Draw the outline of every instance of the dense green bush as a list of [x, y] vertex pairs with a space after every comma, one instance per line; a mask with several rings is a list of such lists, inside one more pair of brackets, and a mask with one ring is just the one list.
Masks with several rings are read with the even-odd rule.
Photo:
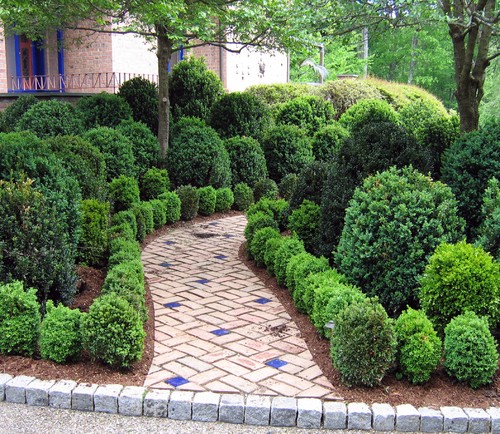
[[127, 210], [140, 201], [140, 193], [138, 183], [135, 178], [122, 175], [112, 180], [109, 185], [109, 197], [112, 209], [115, 213], [120, 211]]
[[276, 124], [294, 125], [305, 130], [311, 135], [320, 128], [324, 126], [334, 118], [334, 111], [332, 105], [321, 97], [315, 96], [303, 96], [297, 97], [278, 106], [276, 116]]
[[143, 351], [145, 334], [140, 316], [128, 302], [122, 298], [111, 293], [97, 298], [89, 309], [89, 313], [82, 322], [83, 345], [92, 358], [100, 360], [107, 364], [118, 367], [128, 367], [135, 362], [141, 359]]
[[310, 141], [304, 131], [293, 125], [280, 125], [271, 129], [263, 141], [263, 147], [270, 178], [278, 182], [289, 173], [299, 173], [305, 165], [313, 160], [312, 150]]
[[313, 161], [304, 166], [304, 167], [298, 174], [298, 181], [293, 195], [290, 201], [290, 211], [291, 211], [299, 207], [306, 199], [320, 205], [322, 197], [324, 184], [328, 173], [328, 166], [325, 162], [317, 161]]
[[441, 359], [442, 353], [442, 343], [435, 330], [431, 322], [426, 316], [424, 312], [409, 308], [401, 314], [395, 323], [395, 331], [398, 342], [397, 360], [401, 368], [402, 373], [407, 376], [412, 383], [423, 383], [429, 380], [431, 375], [437, 368]]
[[189, 59], [181, 61], [174, 66], [172, 70], [169, 82], [169, 88], [172, 114], [176, 120], [182, 117], [196, 117], [204, 120], [208, 119], [212, 106], [220, 100], [224, 94], [224, 89], [221, 81], [216, 74], [208, 69], [203, 58], [197, 58], [192, 55]]
[[305, 250], [310, 253], [315, 253], [318, 235], [319, 224], [321, 209], [320, 211], [320, 206], [306, 199], [297, 209], [293, 210], [288, 219], [288, 227], [293, 233], [297, 235], [299, 239], [303, 241]]
[[133, 118], [135, 121], [144, 123], [156, 135], [158, 131], [158, 88], [156, 84], [142, 77], [135, 77], [126, 81], [119, 87], [118, 96], [122, 97], [127, 102], [131, 109]]
[[[137, 203], [132, 206], [132, 211], [134, 215], [136, 223], [137, 230], [135, 239], [140, 242], [144, 241], [144, 240], [147, 235], [147, 228], [146, 217], [144, 214], [144, 209]], [[128, 225], [124, 225], [128, 228], [130, 228], [130, 232], [132, 232], [132, 228]], [[125, 234], [127, 238], [128, 238], [128, 234]], [[124, 235], [119, 234], [122, 236]]]
[[137, 171], [132, 145], [128, 138], [118, 131], [108, 127], [100, 127], [85, 132], [82, 137], [100, 150], [104, 157], [106, 166], [107, 180], [109, 181], [122, 175], [135, 178]]
[[[290, 258], [286, 268], [285, 284], [289, 291], [295, 296], [295, 292], [302, 282], [311, 274], [326, 271], [330, 268], [327, 260], [323, 257], [319, 258], [307, 252], [301, 252]], [[304, 311], [304, 308], [300, 309], [296, 304], [297, 309]], [[300, 298], [298, 298], [300, 304]]]
[[268, 177], [268, 173], [264, 153], [260, 145], [256, 140], [249, 137], [238, 137], [227, 138], [224, 143], [229, 155], [232, 177], [232, 184], [235, 185], [242, 182], [246, 183], [250, 186], [253, 187], [257, 181]]
[[289, 173], [282, 178], [280, 182], [278, 187], [279, 191], [279, 196], [285, 200], [290, 201], [294, 193], [297, 186], [298, 178], [297, 174]]
[[276, 255], [282, 243], [286, 242], [286, 238], [282, 237], [273, 237], [265, 242], [264, 249], [264, 264], [269, 274], [273, 276], [275, 275], [274, 264]]
[[348, 138], [350, 132], [340, 124], [337, 122], [333, 121], [328, 124], [317, 130], [316, 130], [311, 142], [313, 155], [319, 161], [329, 162], [337, 152], [344, 140]]
[[81, 324], [84, 314], [77, 309], [71, 309], [62, 305], [56, 307], [50, 300], [47, 304], [46, 314], [41, 324], [39, 345], [40, 349], [40, 354], [43, 359], [51, 360], [57, 363], [64, 363], [78, 359], [83, 348], [81, 330]]
[[115, 94], [100, 92], [102, 93], [84, 97], [79, 99], [76, 108], [77, 113], [82, 122], [83, 126], [86, 130], [98, 127], [115, 127], [122, 121], [132, 117], [132, 111], [126, 100]]
[[249, 256], [254, 258], [256, 266], [261, 267], [265, 265], [264, 261], [264, 257], [266, 250], [266, 244], [269, 239], [274, 238], [281, 238], [280, 232], [276, 228], [272, 226], [267, 226], [259, 229], [255, 229], [253, 233], [252, 240], [251, 244], [247, 244], [249, 253]]
[[274, 219], [278, 225], [281, 231], [285, 229], [285, 222], [286, 212], [288, 209], [288, 203], [284, 199], [274, 200], [263, 197], [265, 198], [262, 198], [248, 209], [247, 214], [247, 218], [249, 218], [254, 214], [260, 211], [266, 213]]
[[214, 213], [216, 205], [217, 193], [215, 189], [211, 186], [205, 186], [207, 187], [202, 187], [198, 189], [199, 199], [199, 206], [198, 213], [203, 216], [208, 216]]
[[275, 254], [273, 268], [277, 281], [278, 285], [285, 285], [286, 279], [286, 272], [288, 264], [291, 258], [297, 254], [304, 252], [304, 247], [302, 242], [295, 237], [287, 237], [280, 245], [278, 249]]
[[[278, 225], [274, 218], [268, 214], [260, 211], [248, 217], [248, 221], [245, 227], [244, 232], [245, 239], [247, 240], [247, 244], [250, 248], [253, 242], [253, 238], [256, 232], [260, 229], [268, 227], [272, 228], [278, 231]], [[249, 248], [248, 251], [250, 257], [252, 257], [252, 249]]]
[[134, 216], [135, 225], [136, 229], [135, 234], [132, 228], [129, 224], [123, 223], [115, 225], [111, 225], [108, 230], [108, 238], [110, 242], [118, 238], [123, 238], [131, 241], [136, 240], [143, 241], [145, 234], [140, 238], [141, 234], [139, 233], [139, 229], [143, 230], [143, 224], [141, 227], [137, 226], [136, 217], [135, 213], [132, 209]]
[[152, 205], [153, 214], [154, 228], [158, 229], [162, 227], [166, 224], [166, 206], [165, 202], [159, 199], [155, 199], [148, 202]]
[[417, 299], [418, 279], [424, 269], [428, 259], [436, 247], [443, 242], [457, 241], [462, 235], [462, 221], [458, 218], [456, 201], [450, 189], [440, 182], [434, 182], [411, 167], [400, 169], [393, 168], [366, 179], [362, 187], [357, 188], [346, 212], [345, 223], [335, 257], [339, 270], [370, 296], [378, 296], [385, 308], [393, 314], [400, 312], [407, 305], [415, 305]]
[[450, 148], [444, 152], [442, 159], [442, 179], [452, 190], [458, 199], [460, 215], [467, 221], [467, 236], [474, 238], [481, 221], [481, 211], [482, 195], [486, 188], [489, 180], [493, 177], [498, 177], [500, 172], [500, 148], [498, 144], [500, 140], [500, 123], [488, 125], [481, 130], [464, 134], [452, 144]]
[[154, 167], [147, 170], [144, 174], [141, 179], [141, 184], [140, 191], [142, 200], [146, 200], [157, 199], [161, 194], [165, 193], [169, 190], [170, 186], [170, 182], [167, 170]]
[[350, 131], [356, 131], [363, 126], [369, 123], [378, 123], [382, 122], [387, 123], [397, 123], [399, 119], [398, 115], [391, 105], [384, 100], [376, 99], [370, 99], [366, 100], [362, 100], [351, 107], [339, 118], [339, 124]]
[[181, 219], [182, 220], [186, 221], [194, 219], [198, 213], [199, 205], [199, 195], [198, 190], [194, 187], [190, 185], [185, 185], [178, 188], [176, 192], [180, 200], [181, 204], [181, 211], [180, 215]]
[[226, 187], [227, 188], [218, 188], [216, 191], [216, 199], [215, 212], [226, 212], [230, 210], [234, 203], [234, 195], [230, 188]]
[[60, 135], [77, 135], [81, 132], [82, 128], [80, 121], [77, 117], [73, 106], [69, 103], [62, 102], [54, 100], [40, 102], [31, 106], [22, 116], [18, 121], [16, 131], [29, 131], [41, 138], [52, 137]]
[[454, 318], [445, 328], [444, 351], [445, 360], [444, 367], [449, 374], [460, 381], [467, 382], [471, 387], [475, 389], [491, 383], [498, 367], [498, 358], [497, 345], [488, 327], [488, 322], [486, 318], [480, 318], [473, 312], [468, 312]]
[[277, 185], [275, 181], [269, 178], [265, 178], [257, 181], [254, 186], [253, 195], [256, 202], [258, 202], [263, 198], [274, 200], [278, 198], [279, 190]]
[[239, 183], [235, 185], [233, 190], [234, 200], [234, 205], [233, 205], [236, 210], [243, 211], [247, 211], [250, 206], [254, 203], [254, 196], [253, 191], [249, 185], [245, 183]]
[[437, 247], [434, 253], [430, 258], [421, 279], [420, 302], [427, 315], [438, 331], [442, 332], [452, 318], [467, 311], [473, 311], [480, 315], [488, 316], [491, 326], [495, 326], [500, 318], [499, 298], [500, 294], [500, 264], [481, 248], [472, 246], [464, 241], [454, 244], [442, 244]]
[[283, 103], [300, 96], [313, 95], [318, 95], [318, 89], [314, 86], [302, 83], [295, 83], [289, 82], [287, 83], [280, 83], [270, 84], [254, 85], [246, 89], [245, 92], [250, 94], [256, 97], [266, 104], [271, 106], [276, 104]]
[[95, 199], [87, 199], [82, 202], [82, 219], [81, 234], [79, 242], [78, 255], [78, 259], [83, 263], [90, 266], [94, 266], [102, 264], [105, 258], [108, 246], [108, 232], [110, 208], [109, 202], [100, 202]]
[[352, 304], [336, 316], [335, 323], [335, 328], [331, 338], [331, 354], [334, 366], [341, 375], [342, 382], [349, 386], [355, 385], [372, 387], [380, 384], [382, 380], [394, 361], [396, 346], [396, 339], [392, 322], [383, 308], [376, 298]]
[[25, 112], [32, 106], [38, 102], [34, 95], [30, 94], [22, 94], [4, 110], [1, 121], [1, 126], [0, 130], [3, 132], [11, 132], [16, 130], [17, 124]]
[[478, 231], [478, 237], [475, 243], [490, 253], [498, 260], [500, 259], [500, 189], [498, 180], [493, 178], [488, 181], [488, 186], [483, 196], [482, 215], [483, 219]]
[[167, 156], [168, 173], [172, 182], [176, 186], [191, 184], [196, 187], [211, 185], [216, 188], [229, 186], [231, 182], [231, 173], [229, 156], [223, 143], [215, 131], [196, 118], [183, 118], [174, 124], [171, 142]]
[[151, 234], [154, 230], [154, 221], [153, 208], [150, 202], [145, 201], [141, 201], [141, 202], [134, 204], [134, 208], [138, 208], [143, 216], [145, 229], [147, 235]]
[[30, 288], [25, 290], [21, 281], [14, 281], [10, 283], [0, 285], [0, 353], [5, 354], [17, 354], [31, 356], [35, 352], [38, 339], [41, 318], [40, 313], [40, 307], [37, 301], [36, 289]]
[[140, 244], [135, 240], [128, 239], [124, 238], [116, 238], [110, 241], [110, 257], [107, 265], [111, 268], [123, 262], [137, 260], [141, 260], [141, 253]]
[[130, 209], [118, 212], [113, 215], [111, 219], [111, 225], [119, 225], [124, 224], [128, 225], [131, 229], [133, 234], [133, 240], [137, 235], [137, 224], [134, 212]]
[[181, 201], [179, 197], [176, 192], [167, 192], [159, 196], [159, 200], [165, 201], [166, 209], [166, 223], [171, 224], [176, 222], [180, 220], [181, 216]]

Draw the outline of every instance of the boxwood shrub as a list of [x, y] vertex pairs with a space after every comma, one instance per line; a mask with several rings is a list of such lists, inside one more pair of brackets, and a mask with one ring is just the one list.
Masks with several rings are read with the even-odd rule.
[[298, 181], [298, 177], [296, 173], [291, 173], [284, 176], [280, 182], [278, 187], [279, 191], [279, 196], [285, 200], [290, 201], [294, 193], [297, 186]]
[[29, 94], [20, 94], [17, 99], [12, 102], [3, 112], [1, 123], [1, 132], [11, 132], [16, 130], [17, 124], [25, 112], [32, 106], [39, 102], [34, 95], [27, 93]]
[[303, 168], [298, 174], [297, 183], [293, 194], [290, 200], [290, 211], [292, 211], [300, 206], [306, 199], [320, 206], [325, 182], [328, 172], [328, 164], [320, 161], [313, 161], [304, 166]]
[[258, 267], [262, 267], [265, 265], [264, 261], [264, 257], [266, 250], [266, 244], [269, 239], [274, 238], [281, 238], [280, 232], [274, 227], [270, 226], [267, 226], [262, 228], [255, 230], [253, 235], [251, 244], [248, 244], [248, 250], [250, 254], [249, 256], [254, 258], [255, 263]]
[[282, 243], [287, 239], [283, 237], [274, 237], [269, 239], [265, 242], [264, 251], [264, 264], [268, 272], [271, 276], [275, 276], [274, 264], [277, 253]]
[[286, 268], [285, 283], [289, 291], [294, 295], [301, 282], [302, 282], [311, 274], [326, 271], [331, 268], [330, 267], [327, 260], [323, 257], [319, 258], [307, 252], [302, 252], [290, 258]]
[[134, 205], [140, 202], [140, 193], [138, 183], [135, 178], [122, 175], [117, 178], [112, 179], [109, 185], [109, 198], [113, 212], [118, 212], [130, 209]]
[[191, 220], [197, 216], [199, 207], [199, 196], [198, 189], [190, 185], [185, 185], [179, 187], [176, 192], [180, 200], [181, 204], [180, 210], [181, 210], [180, 216], [182, 220], [186, 221]]
[[144, 174], [141, 179], [140, 191], [142, 200], [146, 200], [157, 199], [160, 195], [167, 192], [170, 187], [170, 183], [167, 170], [153, 167], [147, 170]]
[[243, 211], [247, 211], [252, 204], [254, 204], [254, 196], [253, 191], [249, 185], [245, 183], [239, 183], [235, 185], [233, 191], [234, 199], [234, 203], [233, 205], [236, 210]]
[[137, 221], [136, 216], [134, 211], [132, 210], [134, 214], [134, 218], [136, 221], [136, 227], [137, 231], [134, 233], [132, 227], [126, 223], [122, 223], [115, 225], [111, 225], [108, 230], [108, 238], [111, 243], [115, 239], [119, 238], [123, 238], [131, 241], [136, 240], [143, 241], [145, 234], [141, 240], [139, 231], [139, 226], [137, 226]]
[[490, 253], [498, 260], [500, 259], [500, 187], [497, 178], [493, 178], [488, 181], [488, 186], [483, 196], [482, 215], [483, 219], [478, 231], [477, 244]]
[[259, 143], [254, 139], [250, 137], [241, 137], [239, 136], [226, 139], [224, 143], [229, 155], [232, 177], [232, 186], [242, 182], [247, 184], [252, 187], [260, 180], [268, 177], [267, 167], [264, 153]]
[[90, 266], [95, 266], [103, 263], [107, 252], [108, 244], [108, 232], [110, 208], [109, 202], [99, 202], [96, 198], [82, 201], [82, 221], [81, 232], [78, 251], [78, 257], [80, 261]]
[[306, 199], [297, 209], [293, 210], [288, 219], [288, 228], [302, 240], [306, 251], [313, 254], [317, 252], [317, 244], [320, 216], [321, 218], [321, 211], [320, 206], [313, 202]]
[[159, 199], [155, 199], [149, 201], [152, 207], [153, 215], [154, 229], [158, 229], [162, 227], [166, 224], [166, 206], [165, 202]]
[[207, 187], [202, 187], [198, 189], [199, 197], [199, 208], [198, 213], [204, 216], [208, 216], [214, 213], [215, 211], [217, 195], [216, 190], [211, 186], [205, 186]]
[[390, 104], [383, 100], [377, 99], [366, 99], [358, 102], [343, 113], [339, 120], [340, 125], [352, 132], [369, 123], [391, 123], [396, 124], [399, 120], [397, 112], [392, 107]]
[[275, 255], [273, 267], [277, 282], [281, 286], [285, 285], [286, 279], [286, 272], [288, 264], [291, 258], [297, 254], [305, 251], [304, 248], [303, 242], [295, 237], [286, 237], [277, 250]]
[[136, 218], [132, 209], [127, 210], [118, 212], [113, 215], [111, 219], [111, 225], [118, 225], [125, 224], [129, 226], [132, 231], [134, 240], [137, 235], [137, 225]]
[[278, 231], [278, 225], [272, 216], [260, 211], [255, 213], [248, 217], [248, 220], [244, 230], [244, 236], [247, 241], [249, 256], [252, 257], [252, 249], [249, 248], [252, 244], [255, 233], [260, 229], [268, 227], [272, 228]]
[[223, 188], [218, 188], [216, 191], [216, 197], [215, 212], [226, 212], [230, 210], [234, 203], [234, 197], [233, 193], [231, 189], [227, 187]]
[[257, 181], [255, 184], [253, 192], [254, 198], [256, 202], [260, 201], [263, 198], [269, 199], [273, 200], [278, 198], [279, 192], [278, 187], [275, 181], [269, 178], [265, 178]]
[[97, 94], [80, 98], [77, 103], [76, 110], [86, 130], [98, 127], [114, 127], [124, 120], [132, 117], [132, 111], [126, 100], [115, 94], [103, 92]]
[[171, 224], [176, 222], [180, 220], [181, 216], [181, 201], [179, 197], [176, 192], [167, 192], [159, 196], [159, 200], [161, 200], [165, 203], [166, 207], [166, 223]]
[[321, 161], [328, 162], [337, 152], [344, 140], [348, 138], [350, 132], [336, 121], [332, 121], [332, 122], [315, 131], [311, 142], [313, 154], [316, 160]]

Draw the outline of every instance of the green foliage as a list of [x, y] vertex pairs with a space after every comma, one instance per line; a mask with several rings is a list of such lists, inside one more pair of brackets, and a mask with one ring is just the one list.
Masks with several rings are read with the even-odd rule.
[[198, 213], [204, 216], [208, 216], [214, 213], [216, 205], [217, 193], [215, 189], [211, 186], [205, 186], [207, 187], [202, 187], [198, 189], [199, 199], [199, 206]]
[[438, 367], [442, 354], [442, 343], [435, 330], [431, 322], [426, 316], [424, 312], [408, 308], [399, 317], [395, 323], [395, 331], [398, 342], [397, 358], [403, 374], [406, 375], [411, 382], [416, 384], [425, 382], [429, 380], [431, 375]]
[[312, 253], [316, 252], [316, 246], [318, 234], [320, 215], [321, 211], [320, 206], [306, 199], [297, 209], [293, 210], [288, 219], [288, 228], [302, 240], [306, 251]]
[[[137, 203], [132, 206], [132, 211], [134, 215], [137, 229], [135, 239], [140, 242], [144, 241], [147, 234], [147, 227], [146, 218], [143, 211], [143, 208], [139, 206], [138, 207], [139, 203]], [[126, 236], [128, 239], [128, 232], [132, 233], [132, 229], [129, 225], [125, 225], [128, 230], [130, 231], [126, 231], [125, 234], [119, 233], [119, 236]], [[119, 225], [122, 226], [124, 225]]]
[[233, 190], [234, 200], [234, 205], [235, 209], [241, 211], [247, 211], [254, 202], [254, 196], [252, 188], [248, 184], [244, 183], [239, 183], [235, 185]]
[[132, 241], [137, 239], [142, 241], [145, 235], [140, 239], [139, 229], [141, 229], [137, 226], [135, 212], [134, 214], [134, 220], [136, 229], [135, 234], [132, 228], [129, 224], [123, 223], [116, 225], [111, 225], [108, 230], [108, 238], [111, 242], [115, 239], [119, 238], [123, 238]]
[[[252, 246], [254, 236], [257, 230], [268, 227], [272, 228], [278, 231], [278, 225], [274, 218], [268, 214], [259, 211], [249, 216], [248, 215], [248, 220], [244, 230], [244, 234], [248, 247]], [[250, 247], [248, 251], [252, 257], [252, 250]]]
[[1, 126], [0, 130], [3, 132], [11, 132], [16, 130], [17, 124], [23, 115], [31, 106], [35, 105], [38, 101], [33, 94], [22, 94], [4, 110], [3, 113], [0, 126]]
[[86, 130], [98, 127], [115, 127], [122, 121], [132, 117], [132, 111], [126, 100], [115, 94], [110, 94], [102, 91], [101, 93], [81, 98], [77, 102], [76, 110], [82, 122], [83, 126]]
[[[309, 275], [329, 270], [330, 268], [328, 262], [324, 257], [319, 258], [307, 252], [302, 252], [291, 257], [287, 265], [286, 269], [285, 282], [286, 286], [291, 293], [295, 296], [295, 292], [300, 285]], [[296, 306], [300, 310], [304, 310]]]
[[140, 195], [138, 183], [135, 178], [122, 175], [112, 180], [109, 185], [109, 197], [113, 211], [116, 212], [127, 210], [140, 201]]
[[277, 253], [282, 243], [285, 242], [286, 238], [278, 237], [269, 239], [265, 242], [264, 251], [264, 264], [266, 268], [270, 275], [275, 276], [274, 264]]
[[454, 242], [461, 237], [462, 221], [458, 218], [456, 201], [450, 189], [440, 182], [434, 182], [411, 167], [400, 169], [393, 168], [366, 179], [362, 187], [357, 188], [346, 212], [345, 223], [335, 258], [339, 269], [355, 284], [361, 287], [370, 296], [377, 295], [387, 310], [394, 314], [401, 311], [407, 305], [415, 305], [417, 297], [418, 279], [422, 273], [429, 257], [437, 246], [443, 242]]
[[253, 193], [255, 201], [258, 202], [263, 198], [274, 200], [278, 198], [279, 190], [277, 185], [275, 181], [269, 178], [265, 178], [257, 181], [254, 187]]
[[181, 201], [179, 197], [176, 192], [167, 192], [159, 196], [160, 200], [164, 201], [166, 208], [166, 223], [171, 224], [176, 222], [180, 220], [181, 216]]
[[441, 333], [452, 318], [469, 310], [473, 311], [480, 315], [488, 316], [491, 326], [496, 325], [499, 319], [500, 311], [499, 301], [500, 291], [500, 264], [481, 248], [462, 241], [456, 244], [450, 244], [444, 243], [438, 246], [429, 260], [421, 280], [420, 301], [423, 309], [436, 328]]
[[111, 239], [109, 253], [110, 251], [110, 257], [108, 263], [109, 267], [112, 268], [122, 262], [137, 260], [141, 260], [141, 251], [140, 244], [135, 240], [124, 238], [119, 237], [112, 240]]
[[496, 178], [491, 178], [488, 182], [488, 186], [484, 194], [483, 199], [482, 212], [483, 220], [479, 228], [476, 243], [478, 245], [490, 253], [498, 260], [500, 259], [500, 189], [498, 181]]
[[231, 173], [229, 155], [222, 141], [214, 130], [195, 118], [183, 118], [174, 124], [171, 141], [168, 152], [167, 161], [168, 172], [172, 181], [175, 186], [191, 184], [196, 187], [211, 185], [216, 188], [229, 186], [231, 181]]
[[343, 142], [349, 135], [349, 131], [336, 121], [333, 121], [328, 124], [315, 131], [311, 144], [313, 154], [316, 160], [327, 162], [335, 155]]
[[264, 153], [261, 147], [257, 141], [249, 137], [241, 137], [237, 136], [225, 140], [225, 146], [228, 152], [230, 161], [232, 177], [232, 184], [235, 185], [242, 182], [246, 183], [252, 187], [261, 179], [267, 178], [268, 174]]
[[290, 201], [294, 193], [297, 186], [298, 181], [298, 177], [295, 173], [291, 173], [284, 176], [280, 182], [278, 187], [279, 191], [279, 196], [285, 200]]
[[190, 185], [185, 185], [178, 188], [176, 192], [179, 198], [181, 203], [180, 210], [180, 216], [181, 220], [185, 221], [192, 220], [198, 214], [199, 204], [199, 195], [198, 190], [194, 187]]
[[308, 200], [320, 205], [322, 197], [324, 184], [328, 173], [328, 166], [326, 163], [319, 161], [313, 161], [309, 163], [299, 172], [297, 184], [290, 202], [290, 210], [293, 210], [297, 208], [302, 204], [304, 200]]
[[224, 96], [224, 89], [221, 81], [215, 73], [207, 68], [206, 64], [204, 59], [191, 56], [189, 59], [181, 61], [173, 67], [170, 79], [169, 88], [170, 98], [172, 102], [171, 107], [174, 118], [179, 119], [182, 117], [196, 117], [203, 120], [208, 120], [211, 108]]
[[397, 123], [399, 118], [395, 110], [386, 101], [378, 99], [369, 99], [358, 102], [347, 110], [339, 119], [339, 124], [345, 128], [352, 132], [369, 123], [377, 123], [381, 122], [388, 123]]
[[247, 218], [250, 218], [255, 213], [260, 211], [266, 213], [274, 219], [278, 225], [280, 230], [285, 230], [285, 221], [286, 213], [288, 209], [288, 203], [284, 199], [274, 200], [266, 198], [262, 198], [248, 209], [247, 214]]
[[158, 131], [158, 88], [156, 84], [142, 77], [135, 77], [122, 83], [119, 89], [118, 95], [126, 101], [132, 110], [133, 119], [137, 122], [142, 122], [156, 135]]
[[159, 199], [155, 199], [148, 202], [152, 205], [154, 228], [158, 229], [162, 227], [166, 224], [166, 203]]
[[442, 179], [452, 190], [458, 199], [460, 215], [466, 220], [468, 236], [474, 237], [481, 221], [481, 211], [482, 195], [486, 188], [488, 182], [492, 177], [499, 176], [500, 170], [500, 148], [498, 144], [500, 140], [500, 123], [485, 126], [483, 129], [465, 134], [455, 141], [449, 149], [444, 152], [442, 159]]
[[313, 160], [311, 144], [304, 131], [293, 125], [281, 125], [272, 128], [266, 136], [263, 142], [264, 153], [266, 158], [269, 175], [270, 178], [278, 182], [289, 173], [299, 173], [305, 165]]
[[153, 208], [150, 202], [141, 201], [141, 202], [134, 204], [133, 207], [139, 209], [142, 215], [144, 220], [144, 224], [146, 235], [151, 234], [154, 230], [154, 221]]
[[216, 191], [216, 199], [215, 212], [226, 212], [230, 210], [234, 203], [234, 195], [230, 188], [226, 187], [227, 188], [218, 188]]
[[144, 174], [141, 179], [141, 186], [140, 190], [142, 199], [145, 200], [157, 199], [160, 195], [168, 191], [170, 187], [170, 182], [167, 170], [154, 167], [147, 170]]
[[317, 87], [301, 83], [290, 83], [270, 84], [254, 85], [246, 89], [245, 92], [251, 94], [259, 99], [264, 103], [271, 106], [277, 104], [286, 102], [297, 97], [309, 95], [314, 95], [318, 93]]
[[84, 314], [76, 309], [71, 309], [62, 305], [55, 307], [50, 300], [47, 304], [46, 314], [41, 324], [39, 345], [40, 349], [40, 354], [43, 359], [51, 360], [57, 363], [64, 363], [78, 359], [83, 348], [81, 330], [81, 324]]
[[283, 286], [286, 281], [286, 272], [288, 264], [291, 258], [297, 254], [304, 252], [304, 246], [302, 242], [295, 237], [287, 237], [280, 245], [275, 255], [273, 267], [276, 278], [278, 284]]
[[31, 106], [22, 116], [18, 121], [16, 131], [31, 131], [40, 138], [53, 137], [60, 135], [77, 135], [81, 132], [82, 127], [73, 107], [70, 103], [61, 102], [56, 100], [51, 100], [47, 101], [42, 101]]
[[473, 312], [467, 312], [452, 319], [445, 329], [444, 349], [445, 361], [444, 366], [447, 372], [452, 376], [463, 382], [467, 382], [471, 387], [475, 389], [491, 383], [498, 367], [498, 358], [497, 345], [488, 327], [488, 322], [486, 318], [479, 317]]
[[128, 210], [118, 212], [113, 215], [111, 221], [111, 225], [118, 225], [125, 224], [130, 227], [131, 230], [133, 234], [132, 240], [137, 236], [137, 224], [136, 219], [134, 213], [131, 209], [126, 209]]
[[313, 133], [333, 119], [334, 115], [334, 111], [332, 105], [321, 97], [315, 96], [302, 96], [297, 97], [278, 106], [276, 117], [276, 124], [293, 125], [305, 130], [310, 134]]
[[130, 177], [135, 177], [137, 172], [132, 144], [129, 139], [118, 131], [108, 127], [99, 127], [85, 132], [82, 137], [100, 150], [104, 157], [106, 168], [108, 182], [122, 175]]
[[136, 311], [127, 301], [111, 292], [96, 299], [89, 309], [89, 313], [82, 322], [83, 347], [88, 351], [92, 358], [100, 360], [109, 365], [128, 368], [135, 362], [141, 359], [143, 351], [145, 334], [140, 316]]
[[343, 383], [349, 386], [357, 385], [371, 387], [379, 385], [394, 360], [396, 347], [396, 339], [392, 322], [383, 308], [376, 298], [352, 304], [336, 316], [334, 331], [331, 338], [331, 355], [335, 368], [339, 371]]
[[82, 202], [82, 230], [79, 243], [78, 254], [78, 259], [83, 263], [90, 266], [100, 265], [104, 261], [108, 246], [108, 231], [110, 208], [109, 202], [100, 202], [95, 199], [87, 199]]
[[248, 248], [249, 256], [254, 258], [256, 266], [261, 267], [265, 266], [264, 259], [266, 249], [267, 241], [273, 238], [281, 238], [280, 232], [275, 227], [271, 226], [266, 226], [259, 229], [254, 229], [253, 231], [252, 242], [247, 244]]
[[24, 289], [22, 281], [13, 281], [13, 282], [0, 285], [0, 353], [5, 354], [17, 354], [21, 355], [32, 356], [35, 351], [39, 335], [39, 331], [41, 318], [40, 313], [40, 307], [37, 301], [37, 297], [36, 290], [32, 288]]

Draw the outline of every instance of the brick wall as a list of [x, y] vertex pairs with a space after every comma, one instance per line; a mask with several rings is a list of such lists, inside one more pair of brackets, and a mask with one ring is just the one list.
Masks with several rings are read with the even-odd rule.
[[131, 34], [124, 35], [116, 34], [112, 36], [112, 71], [120, 73], [141, 74], [158, 75], [158, 63], [156, 53], [153, 46], [142, 37], [135, 36]]
[[0, 92], [7, 92], [8, 88], [8, 78], [6, 60], [6, 39], [3, 32], [3, 29], [0, 28]]

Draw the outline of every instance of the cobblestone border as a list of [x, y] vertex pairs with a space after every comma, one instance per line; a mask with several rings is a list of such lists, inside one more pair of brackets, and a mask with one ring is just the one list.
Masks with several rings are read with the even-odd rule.
[[164, 417], [175, 419], [213, 422], [218, 421], [239, 424], [281, 426], [295, 426], [301, 428], [317, 429], [321, 428], [338, 430], [345, 429], [434, 433], [441, 432], [500, 433], [500, 407], [491, 407], [485, 410], [476, 408], [442, 407], [438, 410], [425, 407], [419, 408], [406, 404], [394, 407], [388, 404], [347, 403], [308, 398], [296, 398], [227, 394], [149, 389], [145, 387], [78, 383], [70, 380], [42, 380], [28, 376], [12, 376], [8, 374], [0, 374], [0, 401], [75, 410], [114, 413], [129, 416]]

